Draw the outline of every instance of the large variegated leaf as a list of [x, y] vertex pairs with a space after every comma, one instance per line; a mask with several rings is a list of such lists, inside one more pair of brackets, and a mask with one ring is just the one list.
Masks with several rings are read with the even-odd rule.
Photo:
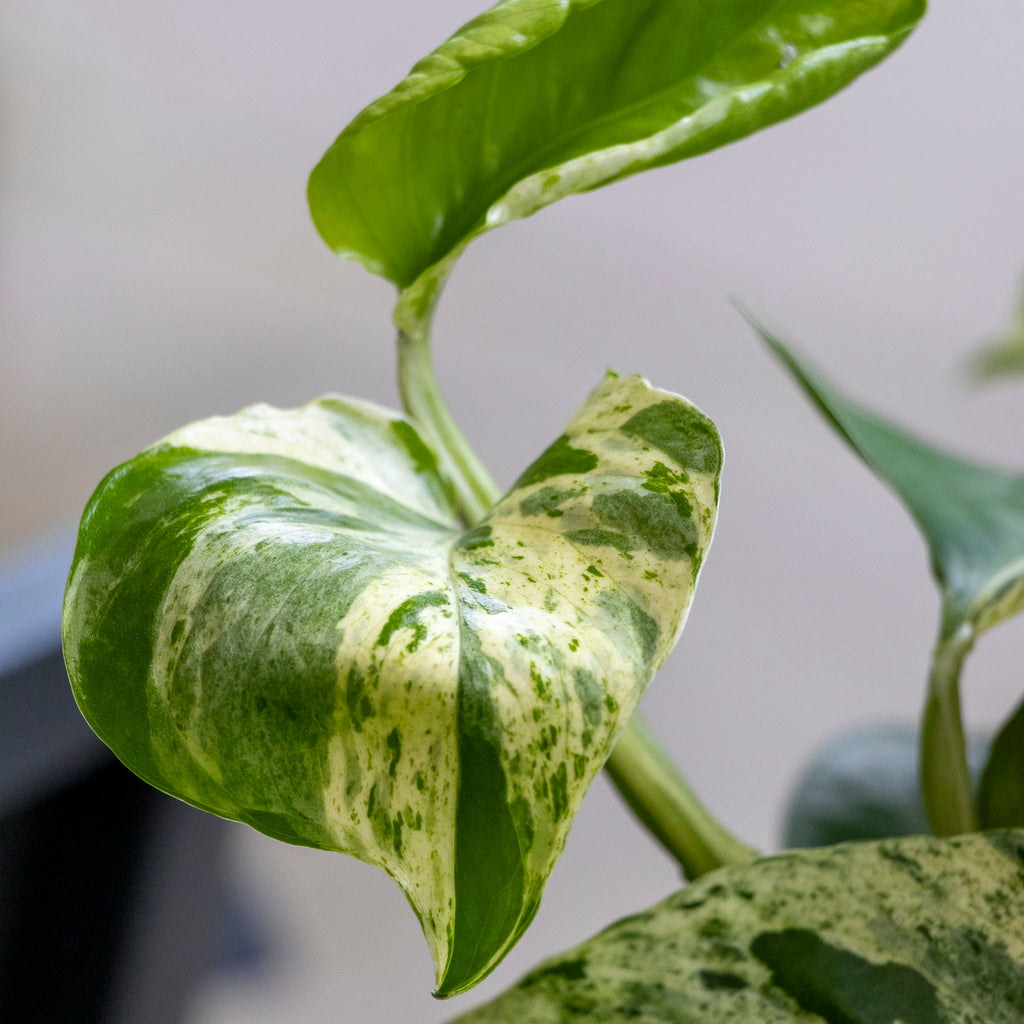
[[329, 397], [292, 412], [260, 406], [186, 427], [108, 475], [85, 511], [65, 604], [65, 652], [76, 696], [91, 726], [135, 773], [177, 797], [290, 842], [344, 851], [385, 869], [403, 887], [419, 917], [435, 960], [440, 995], [467, 988], [492, 969], [529, 923], [580, 800], [682, 625], [713, 530], [722, 454], [712, 423], [680, 397], [650, 388], [642, 379], [608, 377], [553, 444], [474, 529], [460, 533], [438, 464], [410, 421], [369, 405]]
[[895, 492], [910, 513], [928, 545], [932, 570], [942, 592], [942, 613], [922, 731], [922, 764], [925, 798], [933, 828], [941, 834], [968, 830], [975, 825], [959, 711], [958, 681], [963, 661], [979, 634], [1024, 610], [1024, 476], [979, 464], [942, 452], [845, 398], [772, 334], [760, 327], [759, 332], [829, 422], [863, 461]]
[[497, 1000], [458, 1018], [459, 1024], [562, 1024], [577, 1020], [595, 1024], [955, 1024], [1019, 1024], [1024, 1014], [1024, 832], [1004, 832], [942, 840], [918, 837], [794, 852], [712, 872], [648, 911], [625, 919], [570, 952], [546, 962]]
[[310, 176], [309, 199], [314, 221], [328, 245], [406, 289], [420, 316], [460, 250], [474, 237], [513, 218], [524, 217], [565, 196], [588, 190], [637, 172], [701, 153], [749, 134], [824, 100], [890, 53], [906, 37], [925, 10], [922, 0], [531, 0], [501, 0], [417, 64], [395, 89], [366, 108], [342, 133]]

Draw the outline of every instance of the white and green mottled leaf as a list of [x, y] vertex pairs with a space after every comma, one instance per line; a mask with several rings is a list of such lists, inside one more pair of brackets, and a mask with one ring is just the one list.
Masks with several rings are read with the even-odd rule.
[[421, 319], [458, 255], [471, 239], [514, 218], [524, 217], [561, 198], [718, 147], [795, 114], [829, 97], [898, 47], [924, 13], [924, 0], [647, 0], [504, 0], [467, 24], [422, 61], [392, 91], [367, 107], [341, 134], [311, 174], [309, 204], [318, 230], [331, 248], [393, 281], [405, 293], [411, 320]]
[[958, 684], [963, 661], [980, 634], [1024, 609], [1024, 475], [982, 465], [944, 452], [846, 399], [772, 333], [753, 325], [836, 431], [856, 453], [897, 495], [916, 523], [928, 545], [932, 571], [942, 594], [942, 612], [922, 730], [922, 771], [925, 796], [933, 829], [948, 835], [975, 827], [976, 819], [970, 791], [959, 708]]
[[1015, 1024], [1024, 1018], [1024, 842], [1023, 832], [996, 832], [943, 840], [921, 837], [848, 844], [814, 851], [798, 851], [712, 872], [646, 912], [625, 919], [569, 952], [546, 962], [498, 999], [458, 1018], [458, 1024], [558, 1024], [578, 1020], [594, 1024], [970, 1024]]
[[449, 489], [412, 421], [364, 403], [328, 397], [291, 412], [260, 406], [185, 427], [107, 476], [85, 512], [65, 602], [65, 655], [76, 696], [89, 723], [127, 765], [152, 784], [184, 800], [287, 841], [350, 853], [389, 872], [410, 898], [434, 956], [440, 995], [463, 990], [491, 970], [529, 924], [579, 802], [682, 625], [713, 530], [722, 455], [712, 422], [684, 400], [633, 378], [608, 377], [554, 443], [472, 530], [459, 530]]

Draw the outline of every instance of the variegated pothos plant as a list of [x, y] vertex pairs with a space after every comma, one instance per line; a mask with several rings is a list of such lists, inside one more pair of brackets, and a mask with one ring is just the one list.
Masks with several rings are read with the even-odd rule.
[[[823, 100], [898, 47], [922, 15], [924, 0], [505, 0], [461, 29], [343, 131], [310, 177], [312, 218], [328, 245], [397, 285], [398, 370], [405, 416], [362, 401], [328, 395], [293, 411], [257, 406], [183, 427], [106, 476], [85, 510], [65, 600], [64, 651], [76, 698], [89, 723], [130, 769], [168, 794], [286, 841], [348, 853], [388, 871], [410, 899], [435, 961], [438, 996], [465, 991], [492, 970], [529, 925], [584, 793], [605, 761], [630, 804], [692, 877], [731, 863], [736, 892], [777, 870], [735, 839], [709, 816], [632, 713], [682, 627], [714, 529], [723, 451], [713, 422], [682, 397], [609, 372], [552, 445], [502, 495], [449, 415], [433, 372], [428, 341], [433, 310], [453, 264], [475, 236], [563, 197], [730, 142]], [[871, 855], [842, 855], [835, 863], [852, 878], [863, 917], [878, 913], [877, 894], [861, 883], [874, 868]], [[929, 870], [956, 875], [992, 860], [986, 847], [945, 848]], [[705, 966], [704, 987], [740, 995], [747, 977]], [[815, 1007], [773, 997], [784, 1020], [806, 1020]], [[588, 1020], [618, 1019], [621, 1008], [591, 1002]], [[527, 1019], [503, 1005], [479, 1020]], [[552, 1020], [584, 996], [570, 986]], [[569, 980], [590, 978], [580, 964], [554, 972]], [[631, 989], [633, 965], [612, 958]], [[817, 894], [820, 912], [837, 893], [834, 886]], [[649, 940], [663, 944], [663, 914]], [[735, 1019], [719, 1008], [708, 1019]]]

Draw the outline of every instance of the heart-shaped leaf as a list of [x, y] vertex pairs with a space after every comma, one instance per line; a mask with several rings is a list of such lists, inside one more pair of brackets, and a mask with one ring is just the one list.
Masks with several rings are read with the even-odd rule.
[[570, 952], [549, 960], [496, 1000], [458, 1018], [459, 1024], [562, 1024], [573, 1019], [595, 1024], [636, 1021], [664, 1024], [978, 1024], [1016, 1024], [1024, 1018], [1024, 832], [998, 832], [943, 840], [921, 837], [850, 844], [818, 850], [789, 853], [715, 871], [646, 912], [624, 919]]
[[1024, 609], [1024, 476], [981, 465], [943, 452], [845, 399], [774, 335], [759, 327], [760, 334], [835, 429], [872, 470], [896, 493], [919, 527], [929, 549], [932, 570], [942, 592], [942, 613], [922, 731], [922, 782], [932, 827], [942, 835], [971, 829], [975, 824], [960, 720], [958, 683], [962, 662], [979, 634]]
[[321, 237], [339, 254], [359, 260], [406, 291], [412, 321], [423, 318], [458, 253], [472, 238], [511, 219], [525, 217], [560, 198], [713, 149], [797, 113], [827, 98], [890, 53], [907, 35], [925, 11], [925, 0], [713, 0], [505, 0], [470, 22], [418, 64], [395, 89], [369, 106], [345, 129], [311, 174], [309, 204]]
[[584, 793], [682, 626], [713, 531], [722, 456], [714, 424], [682, 398], [650, 388], [641, 378], [609, 376], [585, 403], [562, 437], [534, 462], [477, 527], [461, 533], [434, 455], [410, 421], [365, 403], [327, 397], [293, 412], [262, 406], [187, 426], [107, 476], [85, 511], [65, 603], [65, 653], [76, 696], [88, 722], [130, 768], [161, 790], [286, 841], [350, 853], [387, 871], [403, 888], [418, 915], [435, 960], [439, 995], [464, 990], [490, 971], [527, 927]]

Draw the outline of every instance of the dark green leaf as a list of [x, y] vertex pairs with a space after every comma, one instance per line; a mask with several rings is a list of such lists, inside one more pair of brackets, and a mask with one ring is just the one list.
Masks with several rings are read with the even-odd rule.
[[939, 834], [950, 834], [975, 828], [960, 716], [958, 684], [962, 663], [979, 634], [1024, 609], [1024, 476], [964, 460], [937, 449], [843, 397], [772, 333], [753, 325], [842, 438], [898, 496], [916, 522], [928, 546], [932, 570], [942, 593], [942, 611], [922, 729], [922, 781], [931, 824]]
[[411, 422], [368, 404], [330, 397], [289, 412], [262, 406], [187, 426], [106, 477], [85, 512], [65, 602], [65, 654], [76, 697], [89, 723], [127, 765], [153, 785], [195, 805], [293, 843], [346, 852], [389, 871], [411, 899], [435, 959], [440, 994], [467, 989], [492, 969], [529, 924], [579, 803], [682, 625], [713, 530], [722, 453], [712, 423], [682, 398], [650, 387], [639, 377], [609, 377], [587, 400], [564, 434], [472, 530], [461, 532], [437, 461]]
[[978, 807], [980, 824], [986, 828], [1009, 827], [1024, 827], [1024, 702], [1022, 702], [1003, 726], [994, 741], [989, 759], [981, 779]]
[[[917, 728], [909, 725], [886, 724], [862, 726], [843, 732], [827, 741], [802, 771], [787, 808], [784, 841], [786, 847], [820, 847], [853, 840], [873, 839], [920, 834], [930, 829], [919, 780]], [[969, 737], [968, 754], [972, 778], [980, 777], [991, 744], [981, 737]]]
[[749, 134], [824, 100], [890, 53], [904, 39], [924, 12], [924, 0], [611, 0], [504, 0], [459, 30], [392, 91], [366, 108], [342, 133], [312, 173], [308, 194], [314, 220], [327, 245], [407, 289], [417, 317], [429, 307], [452, 261], [470, 239], [513, 218], [524, 217], [564, 196], [588, 190], [643, 170], [701, 153]]
[[500, 998], [457, 1019], [459, 1024], [562, 1024], [577, 1020], [595, 1024], [816, 1024], [1019, 1024], [1024, 1015], [1024, 832], [1005, 832], [943, 840], [917, 837], [794, 852], [712, 872], [649, 911], [621, 921], [572, 951], [544, 963]]

